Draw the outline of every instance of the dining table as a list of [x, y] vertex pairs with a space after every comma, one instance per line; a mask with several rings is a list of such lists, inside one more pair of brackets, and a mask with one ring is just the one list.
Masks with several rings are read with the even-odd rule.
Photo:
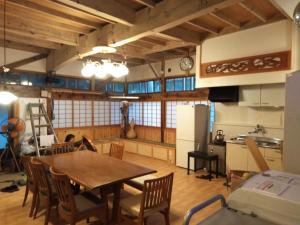
[[120, 195], [123, 183], [134, 178], [157, 172], [156, 170], [137, 165], [132, 163], [87, 150], [83, 151], [78, 151], [54, 155], [43, 156], [37, 157], [37, 160], [44, 164], [48, 168], [52, 167], [57, 171], [66, 174], [73, 181], [79, 184], [88, 190], [93, 190], [99, 188], [108, 188], [112, 190], [114, 195], [111, 224], [117, 224], [119, 220], [119, 211]]

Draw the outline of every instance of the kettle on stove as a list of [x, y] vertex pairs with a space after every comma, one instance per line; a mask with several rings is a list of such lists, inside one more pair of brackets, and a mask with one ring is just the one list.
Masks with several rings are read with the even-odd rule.
[[223, 134], [223, 130], [217, 130], [216, 133], [216, 135], [214, 139], [214, 144], [223, 144], [225, 143], [224, 139], [225, 135]]

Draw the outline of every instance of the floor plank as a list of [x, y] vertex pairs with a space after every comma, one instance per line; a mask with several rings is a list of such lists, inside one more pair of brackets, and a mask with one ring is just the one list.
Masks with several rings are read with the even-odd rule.
[[[126, 153], [124, 156], [124, 160], [144, 166], [158, 170], [158, 175], [164, 175], [174, 171], [175, 174], [174, 179], [171, 208], [171, 225], [181, 225], [183, 221], [183, 218], [187, 210], [199, 203], [217, 194], [222, 194], [228, 197], [229, 191], [223, 186], [224, 178], [214, 179], [210, 182], [206, 180], [197, 179], [193, 173], [190, 176], [186, 175], [186, 170], [177, 167], [160, 160], [155, 159], [134, 154]], [[24, 193], [24, 188], [22, 187], [20, 191], [13, 193], [0, 193], [0, 224], [19, 225], [31, 224], [32, 225], [39, 225], [44, 223], [44, 216], [42, 215], [34, 220], [28, 217], [30, 207], [31, 195], [28, 202], [24, 208], [21, 207]], [[199, 221], [215, 211], [220, 205], [216, 204], [196, 215], [193, 219], [191, 224], [195, 224], [195, 222]], [[148, 225], [164, 225], [164, 221], [162, 216], [158, 215], [149, 218]], [[54, 211], [49, 224], [59, 225], [64, 223], [59, 222], [57, 217]], [[87, 223], [83, 221], [77, 224], [82, 225]], [[98, 224], [97, 222], [92, 224]]]

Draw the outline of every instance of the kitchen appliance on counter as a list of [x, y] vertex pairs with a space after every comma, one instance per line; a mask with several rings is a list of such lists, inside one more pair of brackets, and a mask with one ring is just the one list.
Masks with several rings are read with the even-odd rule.
[[[176, 166], [187, 168], [188, 152], [193, 151], [207, 151], [208, 138], [209, 128], [209, 106], [200, 104], [198, 105], [177, 105], [176, 110], [177, 119], [176, 126]], [[200, 160], [197, 164], [197, 169], [202, 167]], [[191, 165], [194, 165], [194, 159], [191, 160]]]
[[218, 145], [224, 145], [222, 146], [226, 145], [225, 139], [225, 135], [223, 134], [223, 130], [217, 130], [216, 133], [213, 143], [213, 144]]

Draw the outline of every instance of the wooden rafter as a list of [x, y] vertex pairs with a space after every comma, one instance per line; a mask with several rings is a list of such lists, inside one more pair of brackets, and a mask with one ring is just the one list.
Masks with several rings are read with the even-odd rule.
[[264, 23], [267, 22], [267, 18], [259, 9], [249, 2], [243, 1], [244, 2], [240, 2], [239, 5], [248, 11], [253, 15], [258, 18], [258, 19]]
[[133, 0], [139, 3], [148, 7], [153, 8], [155, 7], [155, 2], [152, 0]]
[[[41, 26], [35, 22], [25, 22], [21, 19], [9, 18], [6, 25], [6, 29], [9, 33], [40, 40], [44, 40], [52, 42], [70, 45], [76, 46], [77, 44], [77, 34], [65, 31], [61, 31], [45, 26]], [[3, 24], [0, 24], [0, 30], [3, 30]]]
[[219, 12], [214, 12], [210, 13], [210, 15], [227, 24], [232, 27], [236, 29], [240, 29], [240, 23], [236, 21], [235, 21], [227, 16], [226, 17], [223, 13]]
[[92, 0], [56, 0], [56, 1], [81, 10], [98, 16], [112, 22], [119, 23], [124, 25], [131, 26], [134, 24], [135, 20], [135, 11], [130, 8], [123, 5], [113, 0], [108, 1], [106, 0], [96, 0], [98, 1]]
[[162, 32], [162, 33], [179, 39], [186, 42], [190, 42], [196, 44], [200, 44], [204, 37], [204, 36], [200, 34], [197, 32], [190, 30], [185, 29], [180, 27], [175, 27], [168, 30]]
[[48, 56], [45, 54], [41, 54], [34, 56], [20, 60], [6, 65], [5, 66], [11, 69], [12, 69], [23, 66], [30, 63], [46, 58]]
[[189, 21], [185, 23], [192, 27], [200, 30], [206, 31], [213, 34], [218, 34], [218, 30], [214, 28], [210, 27], [207, 26], [202, 24], [201, 26], [200, 24]]
[[[34, 53], [47, 54], [49, 53], [49, 50], [44, 48], [33, 46], [29, 44], [24, 44], [11, 41], [7, 40], [5, 46], [12, 49], [25, 51]], [[0, 46], [3, 47], [4, 45], [4, 40], [0, 39]]]
[[[8, 31], [6, 33], [6, 40], [11, 41], [17, 43], [25, 44], [29, 45], [43, 48], [48, 49], [57, 49], [61, 48], [61, 45], [59, 44], [43, 40], [38, 40], [34, 38], [29, 37], [25, 37]], [[2, 39], [4, 38], [2, 32], [0, 32], [0, 39]]]
[[[91, 48], [100, 44], [104, 44], [114, 46], [120, 46], [147, 36], [157, 33], [162, 32], [177, 26], [183, 23], [194, 19], [211, 12], [214, 12], [216, 8], [221, 9], [240, 2], [242, 0], [220, 0], [202, 1], [188, 0], [184, 1], [180, 0], [166, 0], [159, 3], [152, 9], [147, 8], [140, 11], [136, 14], [136, 24], [131, 27], [125, 26], [121, 24], [107, 25], [102, 28], [95, 31], [84, 37], [79, 42], [78, 48], [60, 50], [48, 57], [57, 58], [49, 61], [54, 62], [49, 68], [55, 69], [66, 62], [77, 58], [78, 53], [84, 54], [91, 51]], [[82, 42], [83, 46], [80, 46]]]
[[100, 27], [98, 23], [80, 18], [78, 17], [66, 14], [53, 9], [48, 8], [25, 0], [11, 0], [7, 2], [8, 4], [17, 6], [30, 11], [33, 11], [38, 14], [46, 20], [47, 22], [47, 18], [51, 20], [55, 20], [64, 23], [76, 26], [84, 26], [92, 28], [96, 28]]

